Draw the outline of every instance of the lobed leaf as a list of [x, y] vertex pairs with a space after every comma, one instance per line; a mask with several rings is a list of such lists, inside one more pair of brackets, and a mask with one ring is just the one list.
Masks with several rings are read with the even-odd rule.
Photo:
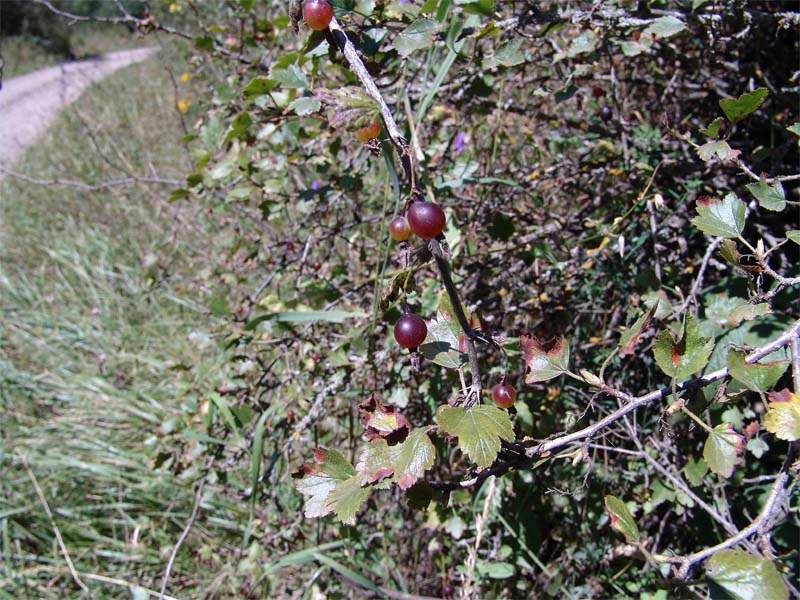
[[402, 490], [407, 490], [415, 484], [419, 478], [423, 476], [425, 472], [433, 466], [436, 455], [436, 450], [428, 435], [431, 428], [426, 427], [415, 430], [399, 448], [394, 464], [395, 479]]
[[569, 360], [569, 344], [562, 336], [543, 341], [532, 335], [522, 334], [520, 338], [520, 345], [523, 352], [523, 358], [527, 367], [525, 380], [527, 384], [546, 381], [567, 373]]
[[784, 189], [780, 181], [776, 181], [771, 185], [762, 180], [756, 183], [747, 184], [746, 187], [757, 199], [761, 207], [767, 210], [779, 212], [785, 209], [786, 205], [786, 198]]
[[419, 350], [428, 360], [446, 368], [458, 368], [466, 362], [466, 355], [460, 351], [459, 338], [461, 334], [461, 328], [456, 320], [440, 310], [436, 318], [428, 322], [428, 334], [424, 342], [420, 345]]
[[511, 420], [507, 412], [494, 406], [484, 405], [474, 406], [468, 409], [443, 405], [437, 410], [437, 420], [440, 429], [458, 438], [459, 447], [481, 468], [488, 467], [494, 462], [501, 447], [501, 440], [512, 441], [514, 436]]
[[735, 99], [722, 99], [719, 104], [729, 121], [735, 123], [741, 120], [758, 109], [768, 94], [768, 89], [763, 87], [744, 94]]
[[361, 506], [369, 496], [371, 488], [362, 486], [360, 475], [354, 475], [346, 480], [338, 481], [335, 486], [330, 492], [326, 501], [326, 508], [329, 512], [333, 511], [342, 523], [353, 525], [351, 524], [355, 524], [357, 514]]
[[731, 423], [722, 423], [714, 428], [713, 432], [709, 436], [704, 447], [703, 458], [711, 471], [716, 474], [728, 478], [732, 475], [734, 468], [741, 462], [741, 458], [744, 452], [744, 437], [735, 431]]
[[700, 371], [705, 367], [714, 348], [714, 339], [700, 337], [700, 327], [690, 314], [686, 313], [681, 329], [677, 339], [667, 330], [663, 331], [657, 339], [654, 349], [654, 357], [658, 365], [666, 375], [676, 379], [686, 378]]
[[731, 376], [751, 390], [764, 394], [775, 385], [789, 364], [789, 360], [777, 361], [763, 364], [755, 363], [747, 363], [745, 359], [745, 353], [731, 349], [727, 356], [727, 365]]
[[741, 234], [744, 228], [746, 216], [746, 205], [733, 193], [729, 193], [722, 199], [706, 196], [698, 198], [696, 208], [698, 215], [691, 222], [703, 232], [716, 237], [735, 238]]
[[792, 442], [800, 439], [800, 393], [796, 392], [792, 393], [785, 389], [779, 392], [770, 392], [768, 409], [764, 419], [764, 427], [780, 439]]

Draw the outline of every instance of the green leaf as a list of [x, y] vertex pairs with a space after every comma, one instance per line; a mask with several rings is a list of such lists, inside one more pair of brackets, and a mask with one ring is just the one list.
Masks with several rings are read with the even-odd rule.
[[716, 156], [719, 160], [723, 161], [737, 157], [741, 152], [737, 150], [733, 150], [727, 142], [723, 141], [711, 141], [699, 146], [696, 151], [701, 160], [708, 162]]
[[569, 361], [569, 345], [565, 338], [558, 337], [543, 341], [533, 336], [522, 334], [520, 338], [520, 345], [523, 352], [523, 359], [526, 363], [527, 369], [525, 380], [528, 384], [550, 380], [567, 372]]
[[708, 577], [735, 600], [772, 600], [785, 599], [789, 597], [789, 590], [774, 563], [766, 558], [759, 557], [737, 549], [727, 549], [716, 553], [705, 562], [705, 570]]
[[307, 85], [307, 81], [304, 74], [297, 65], [293, 64], [284, 69], [274, 69], [272, 73], [272, 78], [279, 83], [285, 88], [293, 89], [296, 88], [305, 88]]
[[703, 459], [689, 459], [684, 468], [684, 473], [690, 485], [696, 487], [702, 484], [703, 479], [708, 471], [708, 466]]
[[684, 30], [686, 26], [684, 22], [677, 18], [672, 16], [665, 16], [656, 19], [645, 29], [643, 33], [652, 35], [659, 38], [668, 38]]
[[214, 47], [214, 43], [212, 38], [207, 36], [193, 38], [195, 39], [193, 41], [196, 49], [206, 51], [211, 51]]
[[795, 123], [785, 129], [788, 131], [798, 136], [800, 136], [800, 123]]
[[361, 506], [365, 502], [369, 496], [371, 488], [367, 487], [362, 487], [360, 475], [355, 475], [347, 479], [339, 482], [328, 495], [327, 500], [328, 509], [332, 509], [341, 522], [352, 525], [356, 523], [356, 517]]
[[223, 140], [224, 143], [236, 137], [239, 137], [246, 133], [252, 122], [250, 115], [246, 112], [241, 112], [233, 120], [228, 131]]
[[433, 466], [436, 455], [435, 447], [427, 435], [431, 428], [427, 427], [414, 430], [408, 438], [400, 445], [398, 454], [394, 464], [395, 479], [402, 490], [407, 490], [415, 484], [419, 478], [423, 476], [425, 472]]
[[288, 105], [288, 110], [292, 110], [299, 116], [305, 116], [319, 111], [321, 107], [321, 103], [317, 98], [311, 97], [300, 97], [302, 98], [297, 98]]
[[427, 19], [420, 19], [415, 21], [404, 30], [398, 34], [394, 42], [394, 46], [401, 57], [406, 57], [416, 50], [430, 47], [433, 42], [433, 35], [439, 26], [435, 21]]
[[517, 39], [500, 45], [493, 55], [484, 59], [483, 68], [490, 69], [500, 66], [505, 66], [509, 67], [518, 65], [525, 62], [525, 56], [522, 50], [522, 39]]
[[800, 245], [800, 230], [791, 230], [786, 233], [787, 240], [788, 239], [799, 245]]
[[724, 122], [724, 119], [721, 117], [717, 117], [709, 124], [707, 128], [702, 128], [698, 131], [702, 134], [715, 139], [718, 137], [721, 126]]
[[566, 52], [566, 57], [573, 58], [581, 54], [590, 53], [596, 49], [599, 39], [597, 35], [592, 31], [588, 30], [573, 38]]
[[759, 203], [764, 209], [778, 212], [784, 210], [786, 206], [786, 199], [784, 189], [780, 181], [776, 181], [771, 185], [762, 180], [756, 183], [746, 184], [747, 189], [755, 196]]
[[457, 368], [466, 362], [466, 355], [459, 351], [459, 338], [461, 334], [461, 329], [457, 321], [439, 311], [437, 318], [428, 322], [428, 334], [424, 343], [420, 345], [419, 350], [428, 360], [446, 368]]
[[507, 412], [494, 406], [484, 405], [474, 406], [468, 409], [443, 405], [437, 410], [437, 419], [440, 429], [451, 435], [458, 437], [459, 446], [480, 468], [486, 468], [493, 463], [500, 449], [502, 440], [510, 441], [514, 439], [514, 434], [511, 420]]
[[181, 188], [180, 189], [174, 190], [169, 197], [167, 201], [170, 202], [174, 202], [181, 199], [188, 197], [190, 193], [188, 189]]
[[727, 238], [736, 238], [741, 234], [744, 228], [747, 212], [745, 203], [738, 198], [735, 193], [730, 192], [722, 199], [706, 196], [698, 198], [696, 206], [698, 216], [692, 219], [692, 223], [702, 231], [712, 236], [719, 236]]
[[762, 316], [773, 313], [770, 307], [767, 303], [757, 304], [752, 304], [748, 302], [743, 302], [732, 309], [727, 315], [726, 320], [731, 327], [735, 327], [739, 325], [744, 321], [750, 321]]
[[795, 441], [800, 439], [800, 392], [790, 393], [787, 389], [780, 392], [774, 392], [770, 394], [769, 399], [768, 409], [764, 419], [764, 425], [767, 430], [774, 434], [780, 439], [788, 441]]
[[759, 437], [753, 437], [746, 443], [746, 448], [755, 458], [760, 459], [765, 453], [769, 451], [769, 445], [765, 442]]
[[656, 340], [654, 351], [654, 356], [658, 365], [666, 375], [676, 379], [686, 378], [702, 370], [706, 365], [714, 347], [714, 338], [700, 338], [700, 327], [690, 314], [686, 312], [679, 336], [675, 338], [668, 329], [663, 331]]
[[348, 461], [337, 451], [317, 447], [313, 452], [315, 465], [304, 465], [293, 477], [297, 479], [295, 487], [306, 499], [304, 514], [308, 518], [325, 516], [334, 510], [334, 503], [329, 500], [329, 496], [340, 483], [352, 479], [357, 479], [360, 487], [361, 474], [356, 475], [356, 471]]
[[619, 346], [619, 356], [623, 357], [634, 354], [634, 350], [639, 341], [643, 331], [648, 327], [657, 309], [657, 304], [653, 304], [649, 311], [645, 312], [636, 320], [632, 326], [624, 331], [620, 339]]
[[743, 94], [736, 99], [722, 99], [719, 104], [729, 121], [735, 123], [741, 120], [758, 109], [768, 94], [768, 89], [762, 87], [748, 93]]
[[248, 322], [243, 329], [248, 330], [253, 330], [260, 324], [266, 321], [291, 322], [298, 322], [319, 321], [335, 323], [342, 323], [348, 319], [361, 318], [367, 315], [360, 311], [331, 310], [329, 311], [290, 311], [266, 314], [258, 317]]
[[494, 561], [486, 563], [482, 561], [479, 565], [479, 571], [481, 574], [493, 579], [506, 579], [514, 576], [515, 572], [515, 568], [513, 564], [505, 562], [498, 562]]
[[746, 363], [745, 358], [745, 353], [731, 349], [727, 356], [727, 365], [731, 376], [751, 390], [764, 394], [773, 387], [789, 365], [789, 360], [777, 361], [763, 364], [757, 363]]
[[622, 533], [628, 543], [638, 543], [640, 539], [640, 534], [637, 526], [626, 504], [620, 499], [612, 495], [606, 495], [604, 499], [605, 507], [611, 519], [611, 527], [621, 533]]
[[744, 437], [736, 432], [731, 423], [723, 423], [714, 428], [706, 442], [704, 448], [703, 457], [709, 468], [713, 473], [728, 478], [732, 475], [734, 469], [741, 461], [741, 457], [744, 451]]

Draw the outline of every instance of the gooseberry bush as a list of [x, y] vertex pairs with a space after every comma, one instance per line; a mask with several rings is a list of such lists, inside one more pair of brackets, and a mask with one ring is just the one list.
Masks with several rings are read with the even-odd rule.
[[[781, 598], [798, 594], [798, 452], [800, 445], [800, 312], [798, 302], [798, 13], [791, 3], [699, 0], [678, 2], [307, 1], [284, 5], [243, 0], [214, 6], [215, 26], [196, 33], [191, 59], [197, 78], [207, 77], [210, 101], [194, 103], [195, 131], [185, 139], [196, 166], [173, 200], [206, 202], [230, 237], [230, 252], [210, 282], [211, 307], [231, 320], [222, 335], [231, 355], [228, 394], [213, 396], [206, 414], [187, 416], [186, 428], [202, 423], [210, 440], [237, 438], [227, 454], [214, 445], [205, 450], [229, 493], [245, 495], [275, 551], [351, 540], [359, 569], [376, 551], [388, 580], [337, 569], [344, 582], [380, 594], [413, 593], [444, 597], [686, 597]], [[264, 560], [247, 563], [253, 580], [292, 593]]]

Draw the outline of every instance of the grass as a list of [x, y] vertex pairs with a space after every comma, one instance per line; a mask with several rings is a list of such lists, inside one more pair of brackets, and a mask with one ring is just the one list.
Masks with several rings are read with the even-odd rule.
[[72, 53], [74, 59], [85, 59], [108, 52], [145, 46], [150, 41], [133, 35], [125, 26], [83, 22], [78, 22], [69, 27], [64, 27], [60, 35], [55, 36], [61, 43], [57, 49], [52, 39], [47, 39], [28, 34], [11, 36], [1, 39], [4, 62], [3, 75], [5, 79], [26, 74], [41, 68], [55, 65], [70, 59], [68, 52]]
[[[186, 426], [202, 427], [201, 406], [209, 390], [226, 375], [216, 345], [208, 342], [210, 317], [206, 313], [197, 265], [209, 248], [211, 226], [193, 206], [166, 203], [170, 187], [138, 185], [95, 194], [73, 188], [29, 185], [7, 177], [0, 184], [0, 472], [0, 597], [88, 597], [71, 578], [64, 556], [66, 550], [82, 580], [96, 597], [146, 597], [148, 590], [157, 590], [170, 551], [190, 515], [203, 463], [191, 460], [204, 449], [180, 436]], [[148, 174], [151, 162], [163, 177], [180, 178], [187, 169], [171, 82], [159, 61], [175, 59], [168, 51], [164, 57], [129, 67], [94, 87], [60, 117], [47, 136], [25, 154], [15, 170], [40, 178], [60, 177], [96, 181], [124, 176], [116, 164], [136, 174]], [[168, 588], [193, 596], [217, 574], [197, 567], [196, 549], [213, 542], [215, 548], [242, 539], [236, 523], [246, 523], [246, 512], [210, 490], [202, 497], [203, 521], [195, 526], [176, 561]], [[36, 490], [37, 486], [53, 513], [52, 523]], [[64, 541], [60, 549], [55, 528]]]

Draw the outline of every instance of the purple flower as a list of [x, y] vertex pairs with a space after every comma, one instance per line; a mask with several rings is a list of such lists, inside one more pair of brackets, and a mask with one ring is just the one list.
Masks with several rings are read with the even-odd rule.
[[455, 144], [455, 153], [458, 154], [463, 150], [464, 141], [465, 137], [465, 132], [459, 132], [456, 137]]

